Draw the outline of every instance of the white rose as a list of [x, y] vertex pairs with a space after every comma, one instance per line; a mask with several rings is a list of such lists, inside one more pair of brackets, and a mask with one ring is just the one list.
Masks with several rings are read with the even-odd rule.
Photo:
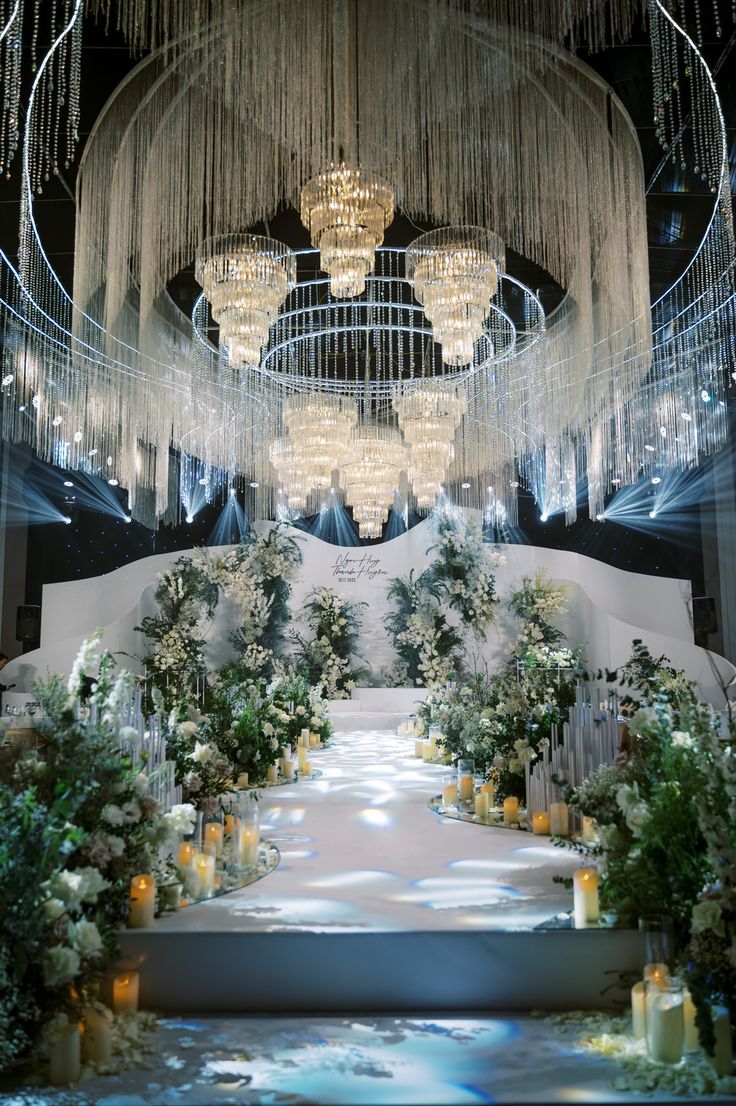
[[214, 748], [210, 744], [197, 742], [196, 741], [194, 750], [189, 754], [189, 758], [198, 763], [204, 764], [211, 760], [215, 752]]
[[621, 811], [626, 815], [629, 809], [640, 801], [638, 785], [636, 782], [632, 785], [623, 785], [618, 788], [616, 795], [616, 802]]
[[720, 936], [726, 936], [720, 903], [713, 900], [705, 900], [696, 904], [692, 910], [692, 933], [698, 933], [711, 931]]
[[301, 716], [306, 714], [306, 710], [304, 706], [300, 704], [300, 705], [297, 706], [296, 710], [296, 714]]
[[71, 939], [82, 957], [86, 958], [99, 955], [103, 950], [102, 940], [96, 925], [92, 922], [82, 919], [71, 928]]
[[692, 749], [695, 743], [691, 735], [687, 732], [677, 731], [673, 731], [672, 736], [672, 745], [679, 748]]
[[55, 921], [66, 912], [66, 908], [65, 904], [61, 899], [55, 898], [50, 898], [44, 901], [43, 906], [44, 914], [49, 921]]
[[116, 826], [121, 826], [124, 821], [123, 813], [119, 805], [114, 804], [107, 804], [103, 809], [101, 813], [101, 819], [111, 825]]
[[149, 787], [149, 781], [148, 776], [142, 772], [137, 774], [133, 782], [135, 792], [139, 797], [143, 797], [148, 793]]
[[118, 737], [121, 742], [126, 743], [137, 743], [139, 736], [138, 731], [134, 728], [130, 726], [122, 726], [118, 732]]
[[121, 811], [125, 824], [133, 824], [141, 820], [141, 811], [139, 803], [136, 801], [131, 800], [121, 805]]
[[47, 950], [44, 957], [43, 968], [44, 980], [47, 986], [54, 987], [69, 981], [78, 974], [80, 967], [80, 957], [76, 950], [65, 946], [57, 945]]
[[198, 727], [196, 722], [187, 720], [180, 723], [179, 726], [179, 730], [181, 735], [188, 738], [196, 735]]
[[111, 834], [102, 834], [100, 837], [103, 843], [113, 857], [118, 857], [123, 854], [125, 847], [125, 843], [122, 838]]
[[629, 828], [636, 837], [640, 836], [643, 828], [649, 817], [649, 810], [647, 805], [644, 801], [640, 801], [628, 807], [625, 815], [626, 823]]

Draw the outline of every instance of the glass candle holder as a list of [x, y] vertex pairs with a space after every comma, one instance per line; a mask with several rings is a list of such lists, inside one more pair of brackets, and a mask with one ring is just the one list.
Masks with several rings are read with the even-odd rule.
[[673, 922], [671, 916], [660, 914], [642, 915], [638, 920], [638, 927], [644, 938], [644, 965], [656, 964], [665, 965], [670, 969], [673, 963], [674, 947], [674, 939]]
[[684, 994], [682, 985], [671, 980], [668, 984], [662, 985], [658, 982], [650, 980], [645, 982], [645, 1010], [647, 1052], [650, 1059], [660, 1063], [677, 1064], [682, 1060], [685, 1040]]
[[472, 803], [474, 798], [474, 762], [471, 760], [459, 760], [457, 770], [457, 781], [459, 801], [465, 803]]
[[442, 791], [442, 805], [446, 807], [453, 807], [457, 805], [458, 795], [458, 787], [456, 775], [454, 773], [445, 779]]
[[209, 813], [206, 813], [203, 819], [203, 851], [212, 853], [214, 845], [214, 854], [218, 862], [221, 860], [223, 852], [224, 836], [224, 818], [221, 810]]

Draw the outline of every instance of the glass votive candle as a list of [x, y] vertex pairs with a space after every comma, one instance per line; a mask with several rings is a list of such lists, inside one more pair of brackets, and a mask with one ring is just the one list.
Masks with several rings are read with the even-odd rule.
[[519, 821], [519, 799], [515, 796], [509, 796], [503, 800], [503, 821], [505, 826], [517, 825]]
[[453, 807], [457, 805], [458, 795], [458, 790], [457, 781], [454, 774], [445, 781], [442, 791], [442, 805], [445, 807]]
[[268, 766], [267, 771], [267, 783], [273, 785], [278, 783], [278, 765], [274, 764]]
[[488, 793], [481, 790], [475, 794], [474, 805], [475, 816], [482, 821], [487, 821], [490, 813], [490, 801]]
[[224, 838], [224, 819], [221, 811], [205, 814], [203, 822], [203, 851], [208, 852], [212, 851], [211, 847], [214, 846], [214, 854], [218, 860], [222, 857]]
[[645, 981], [645, 1011], [647, 1052], [650, 1059], [664, 1064], [678, 1064], [682, 1059], [685, 1041], [684, 996], [682, 986], [672, 981], [662, 985], [655, 981]]
[[472, 803], [474, 798], [475, 785], [474, 776], [474, 762], [470, 760], [460, 760], [458, 763], [457, 773], [458, 791], [459, 801], [465, 803]]
[[638, 922], [638, 929], [644, 936], [644, 964], [649, 965], [653, 964], [668, 967], [672, 966], [674, 951], [674, 934], [672, 917], [664, 914], [650, 914], [639, 917]]

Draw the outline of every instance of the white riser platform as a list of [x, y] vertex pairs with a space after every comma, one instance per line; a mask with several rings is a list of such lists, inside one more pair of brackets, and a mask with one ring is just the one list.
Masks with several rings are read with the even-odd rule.
[[539, 1009], [594, 1009], [626, 997], [610, 987], [619, 972], [639, 970], [643, 948], [638, 931], [538, 931], [522, 933], [394, 932], [357, 934], [193, 932], [164, 933], [149, 930], [123, 932], [124, 967], [140, 969], [142, 1007], [170, 1012], [404, 1012], [428, 1009], [439, 1011], [509, 1011]]

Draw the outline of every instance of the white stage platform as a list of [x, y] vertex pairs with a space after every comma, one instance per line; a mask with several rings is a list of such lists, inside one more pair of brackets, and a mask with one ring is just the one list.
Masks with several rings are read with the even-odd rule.
[[254, 885], [157, 921], [152, 929], [126, 931], [121, 935], [125, 967], [140, 966], [143, 1002], [150, 1007], [174, 1011], [228, 1011], [471, 1010], [593, 1007], [616, 977], [610, 973], [638, 967], [639, 935], [628, 931], [533, 930], [572, 904], [572, 894], [551, 880], [555, 874], [569, 874], [577, 862], [575, 855], [553, 847], [547, 838], [444, 819], [426, 806], [450, 771], [413, 759], [413, 740], [387, 732], [346, 731], [336, 734], [331, 747], [313, 758], [323, 776], [315, 781], [263, 792], [261, 817], [265, 834], [279, 846], [283, 862], [273, 874]]
[[397, 731], [399, 723], [407, 720], [417, 709], [427, 696], [427, 689], [406, 687], [398, 688], [364, 687], [354, 689], [350, 699], [331, 700], [327, 709], [334, 728], [341, 731]]

